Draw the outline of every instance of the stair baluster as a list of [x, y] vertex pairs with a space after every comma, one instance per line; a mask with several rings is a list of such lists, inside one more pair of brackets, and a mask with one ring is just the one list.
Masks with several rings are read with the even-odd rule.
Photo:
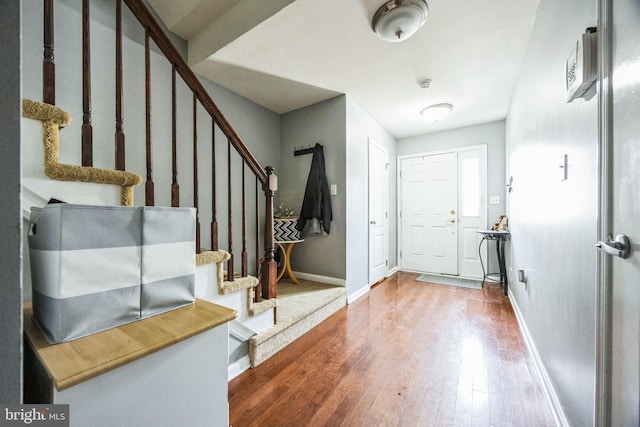
[[44, 14], [43, 37], [43, 45], [44, 49], [43, 58], [43, 102], [48, 104], [55, 105], [55, 72], [54, 49], [54, 0], [44, 0]]
[[150, 206], [155, 206], [154, 196], [153, 167], [152, 154], [151, 125], [151, 70], [150, 47], [150, 32], [147, 27], [145, 30], [145, 109], [146, 145], [146, 172], [145, 195], [145, 205]]
[[[256, 232], [255, 245], [255, 253], [259, 255], [260, 251], [259, 247], [260, 245], [260, 232], [259, 234], [260, 227], [260, 220], [259, 213], [260, 215], [259, 202], [259, 181], [256, 176], [255, 183], [255, 204], [256, 208], [255, 213], [255, 228]], [[258, 275], [259, 282], [256, 286], [256, 290], [254, 293], [254, 302], [258, 302], [262, 301], [262, 295], [260, 282], [261, 278], [260, 272], [261, 272], [260, 260], [258, 256], [256, 256], [256, 264], [255, 268]]]
[[196, 241], [196, 253], [201, 253], [200, 234], [199, 207], [198, 164], [198, 155], [197, 132], [197, 98], [195, 92], [193, 94], [193, 169], [193, 203], [196, 210], [196, 233], [195, 237]]
[[172, 156], [172, 174], [171, 197], [171, 207], [180, 207], [180, 189], [178, 179], [177, 152], [177, 111], [176, 88], [176, 70], [175, 65], [172, 65], [172, 142], [171, 146]]
[[230, 258], [227, 264], [227, 280], [232, 281], [234, 276], [234, 257], [233, 252], [232, 207], [233, 194], [232, 191], [232, 176], [231, 171], [232, 167], [231, 158], [231, 141], [229, 137], [227, 140], [228, 144], [227, 155], [227, 183], [228, 205], [228, 223], [228, 251], [230, 255]]
[[242, 277], [246, 277], [248, 274], [248, 264], [247, 266], [248, 257], [246, 245], [246, 198], [245, 175], [245, 162], [242, 158], [242, 167], [241, 171], [242, 175], [242, 241], [241, 264], [241, 273]]
[[90, 0], [83, 0], [82, 7], [82, 88], [83, 110], [83, 123], [81, 129], [81, 152], [82, 166], [93, 167], [93, 137], [91, 101], [91, 57], [90, 4]]
[[216, 184], [216, 146], [215, 141], [216, 121], [214, 117], [212, 117], [212, 141], [211, 145], [212, 155], [212, 188], [211, 186], [212, 194], [212, 211], [211, 234], [211, 246], [213, 251], [218, 251], [218, 226], [216, 204], [217, 197]]
[[115, 59], [116, 66], [115, 83], [115, 95], [116, 99], [115, 114], [115, 170], [126, 170], [125, 165], [125, 140], [123, 114], [123, 75], [122, 52], [122, 0], [116, 0], [116, 16]]

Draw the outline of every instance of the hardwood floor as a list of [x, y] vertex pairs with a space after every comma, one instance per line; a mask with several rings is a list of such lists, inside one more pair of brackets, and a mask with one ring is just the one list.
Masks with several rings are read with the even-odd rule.
[[233, 427], [258, 426], [555, 426], [554, 421], [540, 387], [536, 373], [509, 301], [497, 284], [488, 284], [482, 291], [416, 282], [417, 274], [397, 273], [371, 290], [369, 294], [343, 309], [259, 366], [242, 374], [229, 383], [230, 422]]

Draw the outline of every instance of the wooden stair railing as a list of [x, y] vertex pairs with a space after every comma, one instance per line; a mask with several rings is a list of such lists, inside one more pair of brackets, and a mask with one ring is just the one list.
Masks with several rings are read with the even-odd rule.
[[[235, 267], [232, 216], [234, 208], [233, 190], [242, 194], [241, 206], [240, 277], [247, 277], [253, 269], [259, 280], [255, 301], [276, 297], [277, 267], [274, 257], [273, 199], [277, 186], [277, 178], [271, 166], [263, 169], [214, 102], [206, 90], [150, 12], [141, 0], [115, 0], [115, 121], [114, 140], [115, 162], [114, 169], [125, 171], [125, 135], [123, 115], [123, 46], [122, 1], [144, 29], [145, 73], [145, 205], [154, 205], [155, 194], [152, 129], [152, 111], [153, 107], [151, 85], [152, 74], [151, 57], [152, 42], [171, 65], [172, 96], [172, 114], [171, 169], [168, 173], [171, 177], [170, 194], [171, 206], [180, 206], [180, 187], [177, 157], [181, 147], [176, 132], [177, 114], [176, 76], [180, 77], [192, 95], [193, 125], [192, 151], [193, 205], [199, 214], [199, 191], [205, 188], [198, 180], [198, 168], [211, 168], [213, 181], [205, 186], [211, 193], [211, 222], [210, 226], [211, 250], [219, 250], [219, 224], [216, 185], [218, 181], [217, 173], [215, 132], [218, 128], [227, 139], [227, 224], [227, 251], [231, 256], [227, 265], [227, 280], [234, 280]], [[93, 167], [93, 141], [92, 114], [91, 84], [92, 80], [91, 57], [90, 0], [82, 0], [82, 109], [81, 152], [82, 166]], [[54, 0], [43, 0], [44, 7], [43, 102], [55, 105], [56, 80], [54, 54]], [[255, 176], [255, 264], [250, 268], [247, 248], [247, 191], [245, 177], [246, 170]], [[211, 164], [204, 165], [198, 155], [198, 125], [197, 114], [200, 106], [211, 119]], [[241, 178], [239, 183], [232, 182], [232, 150], [241, 158]], [[259, 191], [264, 192], [264, 225], [260, 230], [260, 214]], [[200, 217], [196, 215], [196, 247], [200, 253]], [[263, 256], [259, 255], [261, 234], [263, 238]]]

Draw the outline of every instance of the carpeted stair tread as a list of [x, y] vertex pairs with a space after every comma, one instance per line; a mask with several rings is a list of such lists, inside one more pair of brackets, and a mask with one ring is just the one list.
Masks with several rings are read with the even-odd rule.
[[250, 353], [251, 365], [255, 367], [320, 323], [346, 305], [346, 288], [301, 280], [301, 285], [296, 285], [286, 281], [279, 282], [278, 287], [277, 324], [263, 332], [253, 336], [250, 340]]

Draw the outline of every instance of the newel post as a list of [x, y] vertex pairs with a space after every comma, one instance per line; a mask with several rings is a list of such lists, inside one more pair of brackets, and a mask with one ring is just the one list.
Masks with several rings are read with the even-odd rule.
[[266, 182], [263, 186], [266, 201], [265, 214], [264, 255], [264, 261], [261, 270], [262, 297], [268, 299], [277, 297], [277, 264], [274, 258], [274, 251], [275, 247], [274, 232], [273, 209], [273, 197], [277, 188], [277, 177], [274, 173], [274, 169], [270, 166], [265, 168], [267, 176]]

